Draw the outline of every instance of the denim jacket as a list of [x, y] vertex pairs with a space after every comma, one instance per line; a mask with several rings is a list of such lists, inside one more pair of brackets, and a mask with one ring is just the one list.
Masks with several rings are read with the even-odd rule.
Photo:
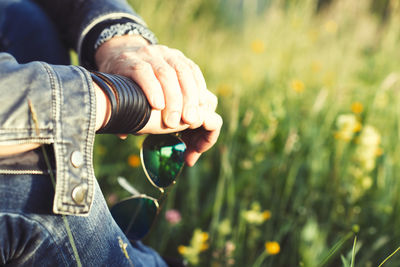
[[[93, 147], [95, 134], [96, 104], [95, 92], [89, 72], [80, 66], [70, 66], [52, 65], [42, 62], [33, 62], [26, 64], [20, 64], [10, 55], [6, 53], [0, 53], [0, 145], [31, 143], [53, 144], [56, 163], [56, 181], [53, 211], [57, 214], [86, 215], [89, 211], [93, 200], [94, 188], [94, 173], [92, 159]], [[37, 0], [36, 2], [44, 9], [56, 24], [65, 42], [80, 53], [82, 49], [81, 45], [86, 35], [96, 24], [110, 19], [127, 18], [135, 22], [145, 25], [124, 0]]]

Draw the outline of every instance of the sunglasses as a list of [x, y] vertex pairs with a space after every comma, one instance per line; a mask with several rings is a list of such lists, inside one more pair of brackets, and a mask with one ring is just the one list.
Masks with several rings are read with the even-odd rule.
[[[184, 165], [184, 153], [186, 149], [186, 145], [177, 135], [169, 134], [163, 134], [161, 135], [148, 135], [143, 142], [140, 152], [140, 156], [143, 169], [147, 178], [153, 186], [159, 189], [163, 194], [165, 189], [175, 183], [178, 176]], [[113, 206], [110, 210], [113, 217], [116, 222], [125, 234], [131, 240], [140, 240], [149, 232], [160, 210], [159, 200], [140, 193], [128, 184], [123, 187], [133, 194], [132, 196], [119, 202]], [[127, 183], [125, 180], [119, 180], [120, 184]]]

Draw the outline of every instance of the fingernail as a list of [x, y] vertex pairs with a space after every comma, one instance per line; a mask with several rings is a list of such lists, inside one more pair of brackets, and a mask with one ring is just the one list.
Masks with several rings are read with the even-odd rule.
[[167, 120], [168, 126], [173, 128], [178, 126], [179, 123], [181, 119], [180, 113], [175, 111], [176, 112], [172, 112], [167, 116]]
[[185, 119], [190, 122], [193, 122], [197, 120], [197, 109], [193, 107], [191, 107], [187, 109], [185, 113]]

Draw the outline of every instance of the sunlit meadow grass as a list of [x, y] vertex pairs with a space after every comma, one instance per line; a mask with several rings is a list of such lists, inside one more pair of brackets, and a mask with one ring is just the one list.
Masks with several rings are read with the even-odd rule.
[[[349, 266], [377, 266], [400, 245], [400, 186], [398, 174], [400, 170], [400, 52], [400, 16], [397, 1], [393, 1], [392, 12], [384, 23], [369, 11], [369, 1], [336, 1], [328, 8], [315, 13], [315, 1], [296, 1], [283, 5], [283, 1], [269, 1], [270, 5], [262, 12], [256, 8], [255, 1], [245, 1], [241, 11], [228, 7], [227, 1], [174, 1], [149, 0], [132, 2], [133, 7], [143, 16], [163, 44], [180, 49], [202, 68], [210, 90], [219, 96], [219, 111], [225, 120], [219, 143], [204, 155], [195, 167], [187, 168], [171, 191], [152, 232], [144, 241], [164, 255], [183, 257], [193, 265], [206, 266]], [[156, 196], [157, 192], [147, 185], [137, 157], [142, 137], [131, 137], [125, 142], [112, 137], [102, 137], [97, 140], [95, 163], [97, 174], [110, 203], [127, 195], [116, 184], [116, 176], [124, 176], [140, 190]], [[164, 211], [176, 209], [182, 217], [172, 223], [164, 218]], [[400, 266], [400, 255], [394, 255], [384, 266]]]

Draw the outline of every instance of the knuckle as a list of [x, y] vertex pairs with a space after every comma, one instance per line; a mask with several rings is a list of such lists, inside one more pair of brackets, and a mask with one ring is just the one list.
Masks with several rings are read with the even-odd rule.
[[213, 95], [215, 94], [210, 93], [208, 97], [208, 101], [209, 105], [211, 105], [213, 107], [217, 107], [218, 103], [218, 99], [217, 96]]
[[116, 61], [116, 62], [120, 63], [122, 62], [131, 61], [135, 60], [135, 59], [132, 54], [132, 53], [125, 51], [123, 52], [122, 52], [115, 57]]
[[193, 69], [199, 72], [201, 72], [201, 69], [200, 68], [195, 62], [190, 59], [188, 59], [188, 63], [191, 67]]
[[155, 46], [160, 50], [164, 52], [171, 50], [168, 46], [160, 44]]
[[155, 55], [155, 53], [163, 57], [164, 57], [169, 54], [169, 48], [167, 46], [159, 44], [155, 45], [150, 45], [152, 46], [148, 48], [152, 50], [151, 51], [149, 50], [150, 53], [154, 53]]
[[132, 71], [147, 71], [152, 68], [151, 67], [150, 64], [144, 61], [135, 61], [134, 63], [133, 61], [131, 67]]
[[155, 48], [155, 47], [151, 45], [147, 45], [145, 46], [144, 46], [140, 48], [140, 52], [145, 54], [150, 55], [154, 54], [156, 49]]
[[188, 75], [190, 72], [190, 70], [186, 64], [182, 62], [178, 61], [174, 63], [174, 68], [177, 74], [180, 75]]
[[171, 49], [171, 53], [172, 52], [178, 56], [181, 57], [185, 57], [186, 58], [185, 54], [181, 51], [177, 49]]
[[166, 98], [166, 109], [171, 110], [178, 111], [181, 113], [183, 109], [183, 98], [181, 92], [178, 90], [173, 90], [173, 88], [171, 88], [166, 91], [165, 90]]
[[217, 116], [217, 128], [220, 129], [222, 127], [223, 123], [223, 119], [218, 113]]
[[162, 64], [159, 65], [155, 67], [155, 72], [159, 75], [164, 77], [168, 77], [172, 75], [173, 73], [172, 69], [166, 65]]

